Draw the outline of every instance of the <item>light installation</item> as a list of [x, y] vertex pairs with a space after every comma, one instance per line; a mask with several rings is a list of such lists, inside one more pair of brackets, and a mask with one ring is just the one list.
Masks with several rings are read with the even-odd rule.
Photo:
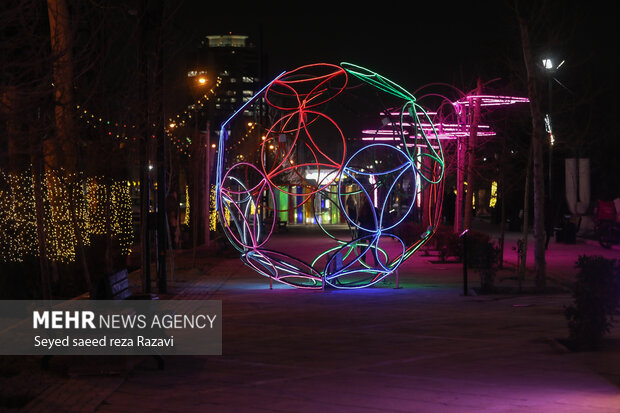
[[[388, 276], [432, 237], [440, 220], [443, 189], [444, 158], [439, 135], [430, 117], [407, 90], [383, 76], [360, 66], [344, 62], [339, 64], [312, 64], [283, 72], [247, 101], [221, 125], [216, 170], [216, 208], [224, 232], [245, 263], [266, 277], [295, 287], [317, 289], [328, 287], [351, 289], [371, 286]], [[303, 257], [288, 251], [286, 243], [273, 241], [281, 221], [316, 224], [325, 235], [325, 242], [315, 249], [295, 247], [308, 253]], [[412, 219], [422, 223], [424, 230], [408, 244], [400, 235], [399, 225]], [[369, 143], [351, 137], [373, 127], [377, 135], [387, 139]], [[263, 113], [262, 117], [248, 122], [247, 113]]]
[[[72, 221], [72, 209], [76, 215], [78, 227], [85, 245], [90, 245], [91, 236], [109, 234], [116, 239], [123, 255], [130, 254], [133, 243], [133, 235], [131, 185], [130, 181], [106, 179], [102, 177], [87, 177], [82, 173], [67, 174], [68, 180], [62, 181], [57, 174], [47, 171], [41, 179], [41, 220], [37, 221], [33, 176], [31, 171], [7, 172], [0, 169], [0, 262], [22, 262], [30, 256], [39, 256], [37, 226], [41, 224], [45, 234], [45, 247], [47, 259], [55, 262], [66, 263], [75, 261], [77, 252], [76, 229]], [[70, 196], [74, 201], [74, 207], [69, 202]]]

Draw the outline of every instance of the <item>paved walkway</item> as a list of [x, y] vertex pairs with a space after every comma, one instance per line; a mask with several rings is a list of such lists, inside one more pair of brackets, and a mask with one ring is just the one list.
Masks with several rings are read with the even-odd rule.
[[[103, 413], [144, 411], [157, 412], [531, 412], [620, 413], [620, 326], [615, 325], [601, 352], [571, 353], [557, 341], [568, 336], [563, 307], [572, 301], [569, 293], [561, 290], [546, 294], [463, 295], [461, 264], [432, 264], [431, 259], [417, 254], [400, 268], [398, 290], [392, 279], [376, 288], [352, 291], [302, 291], [279, 285], [270, 290], [268, 281], [249, 270], [238, 260], [198, 254], [196, 269], [191, 267], [188, 253], [177, 257], [178, 268], [171, 286], [176, 299], [214, 299], [223, 301], [223, 356], [167, 357], [165, 370], [159, 372], [151, 359], [140, 359], [123, 374], [113, 379], [79, 375], [55, 391], [68, 394], [54, 404], [45, 404], [44, 397], [34, 401], [25, 411], [94, 411]], [[594, 243], [581, 241], [572, 245], [551, 243], [548, 255], [550, 285], [561, 287], [571, 282], [575, 272], [572, 267], [579, 254], [620, 257], [620, 249], [605, 250]], [[508, 236], [505, 259], [507, 268], [498, 274], [499, 285], [514, 285], [516, 234]], [[470, 270], [470, 285], [477, 286], [478, 276]], [[294, 246], [309, 243], [300, 238]], [[93, 391], [99, 396], [99, 403], [93, 401]], [[88, 397], [82, 395], [89, 387], [92, 391]]]

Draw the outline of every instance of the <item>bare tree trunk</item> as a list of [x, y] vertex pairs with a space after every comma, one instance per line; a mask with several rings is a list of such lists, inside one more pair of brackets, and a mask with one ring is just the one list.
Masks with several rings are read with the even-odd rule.
[[530, 150], [529, 148], [526, 169], [526, 174], [525, 181], [522, 222], [523, 223], [522, 232], [521, 247], [519, 251], [519, 268], [518, 270], [519, 288], [520, 290], [522, 280], [525, 276], [526, 268], [527, 255], [529, 232], [529, 205], [530, 191], [531, 169], [532, 148], [530, 144]]
[[167, 138], [164, 129], [165, 120], [164, 111], [164, 33], [164, 9], [165, 5], [159, 2], [153, 2], [153, 16], [155, 24], [154, 44], [155, 54], [154, 89], [154, 117], [156, 150], [157, 166], [157, 229], [156, 234], [157, 244], [157, 283], [159, 293], [167, 294], [167, 231], [166, 180], [166, 142]]
[[111, 220], [112, 186], [111, 178], [109, 180], [109, 168], [106, 175], [100, 179], [103, 181], [100, 184], [104, 186], [105, 190], [104, 218], [105, 220], [105, 273], [110, 274], [114, 271], [112, 253], [112, 225]]
[[533, 164], [532, 168], [534, 193], [534, 236], [535, 244], [534, 248], [535, 266], [535, 277], [537, 290], [544, 291], [546, 287], [545, 235], [544, 214], [544, 176], [543, 153], [543, 123], [540, 114], [540, 98], [536, 85], [535, 67], [530, 46], [527, 24], [523, 18], [519, 18], [519, 22], [523, 52], [523, 56], [527, 74], [528, 95], [530, 102], [530, 108], [532, 119], [532, 158]]
[[140, 28], [138, 32], [138, 68], [140, 75], [139, 100], [142, 106], [141, 113], [140, 166], [140, 249], [142, 292], [149, 295], [152, 289], [151, 280], [151, 205], [150, 195], [151, 185], [150, 167], [151, 157], [150, 144], [151, 140], [149, 132], [150, 128], [150, 97], [148, 85], [149, 71], [149, 65], [147, 59], [147, 34], [150, 29], [150, 15], [147, 9], [147, 0], [141, 0], [139, 4], [140, 16]]
[[[24, 172], [24, 165], [28, 164], [27, 157], [28, 151], [22, 148], [23, 140], [19, 131], [22, 124], [21, 120], [23, 111], [23, 104], [18, 99], [17, 88], [13, 85], [8, 85], [1, 94], [0, 109], [3, 119], [6, 119], [5, 128], [3, 135], [6, 136], [7, 142], [8, 168], [7, 172], [13, 174], [18, 174]], [[11, 188], [13, 192], [20, 189], [15, 188]]]
[[[460, 234], [463, 230], [463, 203], [464, 196], [463, 191], [465, 190], [464, 186], [466, 167], [467, 142], [463, 136], [458, 136], [457, 139], [457, 182], [454, 221], [454, 232]], [[464, 132], [466, 131], [466, 126], [468, 121], [467, 116], [467, 111], [464, 107], [458, 115], [459, 131]]]
[[[498, 191], [497, 196], [501, 197], [500, 212], [500, 233], [498, 242], [499, 244], [499, 268], [503, 269], [505, 238], [506, 209], [505, 206], [506, 202], [505, 201], [506, 197], [505, 184], [506, 186], [504, 168], [502, 165], [500, 172], [500, 177], [498, 187]], [[505, 152], [505, 142], [504, 140], [503, 152]], [[506, 159], [502, 155], [502, 160]]]
[[78, 218], [78, 209], [79, 207], [76, 202], [76, 186], [80, 184], [75, 177], [70, 177], [70, 180], [64, 180], [59, 184], [65, 185], [68, 198], [68, 206], [74, 234], [76, 242], [76, 255], [79, 255], [82, 266], [84, 278], [91, 297], [96, 297], [96, 285], [93, 281], [88, 266], [82, 230], [81, 230]]
[[[422, 211], [422, 224], [425, 231], [430, 226], [432, 218], [428, 212], [429, 210], [430, 196], [422, 196], [422, 206], [421, 204]], [[430, 170], [431, 166], [430, 163], [430, 159], [426, 157], [422, 157], [422, 168], [425, 170]], [[414, 202], [416, 202], [415, 200], [414, 198]]]
[[[95, 293], [87, 263], [82, 233], [78, 221], [74, 187], [77, 182], [77, 148], [75, 136], [73, 89], [73, 59], [71, 50], [72, 46], [69, 13], [67, 5], [65, 0], [47, 0], [51, 46], [54, 62], [52, 67], [54, 88], [55, 114], [55, 128], [54, 139], [46, 140], [44, 146], [44, 158], [50, 171], [58, 176], [59, 180], [48, 179], [48, 185], [60, 184], [66, 186], [68, 197], [69, 210], [76, 242], [76, 248], [81, 260], [84, 278], [91, 295]], [[51, 197], [49, 201], [52, 205], [61, 202]], [[52, 191], [47, 193], [57, 194], [62, 192]], [[59, 218], [52, 216], [53, 221]]]
[[205, 149], [206, 157], [205, 166], [206, 164], [205, 173], [205, 190], [204, 215], [205, 215], [204, 222], [204, 230], [205, 244], [208, 248], [210, 245], [210, 213], [211, 177], [211, 155], [210, 128], [210, 124], [207, 120], [206, 131], [206, 140]]
[[52, 298], [51, 290], [50, 271], [46, 248], [46, 236], [44, 228], [44, 210], [42, 190], [43, 175], [43, 171], [41, 155], [41, 140], [35, 140], [35, 134], [30, 132], [29, 137], [31, 165], [32, 168], [33, 190], [35, 209], [35, 216], [40, 273], [42, 296], [43, 300], [48, 300]]
[[190, 218], [192, 226], [192, 266], [196, 267], [196, 249], [199, 241], [198, 237], [200, 213], [201, 209], [199, 206], [200, 195], [199, 194], [199, 188], [201, 188], [201, 170], [200, 165], [202, 161], [201, 155], [202, 153], [201, 149], [203, 145], [202, 138], [202, 134], [200, 134], [198, 126], [198, 117], [197, 115], [195, 126], [195, 131], [192, 150], [192, 176], [193, 180], [192, 187], [192, 208], [190, 212]]
[[[475, 181], [475, 175], [474, 171], [476, 162], [476, 155], [475, 155], [477, 139], [477, 130], [480, 118], [480, 99], [475, 99], [473, 106], [473, 110], [472, 119], [470, 125], [470, 134], [468, 142], [467, 152], [468, 160], [466, 180], [467, 180], [467, 188], [465, 200], [464, 211], [463, 228], [467, 229], [471, 228], [471, 224], [473, 212], [473, 200]], [[477, 82], [476, 95], [480, 95], [482, 87], [481, 79], [479, 78]]]
[[74, 137], [75, 126], [73, 116], [74, 105], [73, 100], [73, 75], [71, 45], [71, 38], [68, 9], [65, 0], [47, 0], [51, 47], [54, 60], [53, 67], [53, 74], [55, 109], [55, 118], [56, 126], [54, 139], [46, 139], [44, 147], [44, 158], [46, 162], [46, 166], [54, 170], [58, 170], [62, 168], [69, 173], [75, 171], [77, 159]]

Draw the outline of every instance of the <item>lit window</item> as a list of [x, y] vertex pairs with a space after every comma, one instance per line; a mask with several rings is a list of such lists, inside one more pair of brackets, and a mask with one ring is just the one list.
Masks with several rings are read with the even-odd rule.
[[212, 35], [206, 36], [209, 43], [209, 47], [245, 47], [246, 43], [247, 36], [239, 35]]

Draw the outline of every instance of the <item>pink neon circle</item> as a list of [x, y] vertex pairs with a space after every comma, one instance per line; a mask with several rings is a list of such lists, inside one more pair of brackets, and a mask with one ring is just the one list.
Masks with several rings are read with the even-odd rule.
[[[242, 162], [234, 165], [225, 173], [222, 179], [222, 186], [220, 192], [220, 203], [232, 213], [236, 213], [236, 217], [240, 218], [240, 230], [246, 232], [249, 236], [250, 243], [244, 242], [240, 237], [236, 235], [226, 220], [223, 220], [222, 224], [233, 239], [239, 245], [249, 249], [255, 249], [260, 247], [268, 241], [272, 234], [275, 224], [275, 214], [271, 219], [269, 231], [260, 244], [258, 241], [260, 226], [259, 224], [260, 220], [256, 211], [252, 214], [254, 219], [250, 222], [249, 218], [246, 214], [236, 202], [226, 202], [222, 198], [227, 197], [232, 201], [234, 195], [247, 195], [255, 205], [260, 205], [260, 199], [261, 194], [264, 190], [268, 190], [275, 204], [275, 196], [263, 173], [255, 166], [248, 163]], [[251, 168], [262, 177], [258, 184], [251, 188], [247, 188], [242, 191], [236, 191], [226, 188], [224, 184], [232, 171], [240, 167]]]

